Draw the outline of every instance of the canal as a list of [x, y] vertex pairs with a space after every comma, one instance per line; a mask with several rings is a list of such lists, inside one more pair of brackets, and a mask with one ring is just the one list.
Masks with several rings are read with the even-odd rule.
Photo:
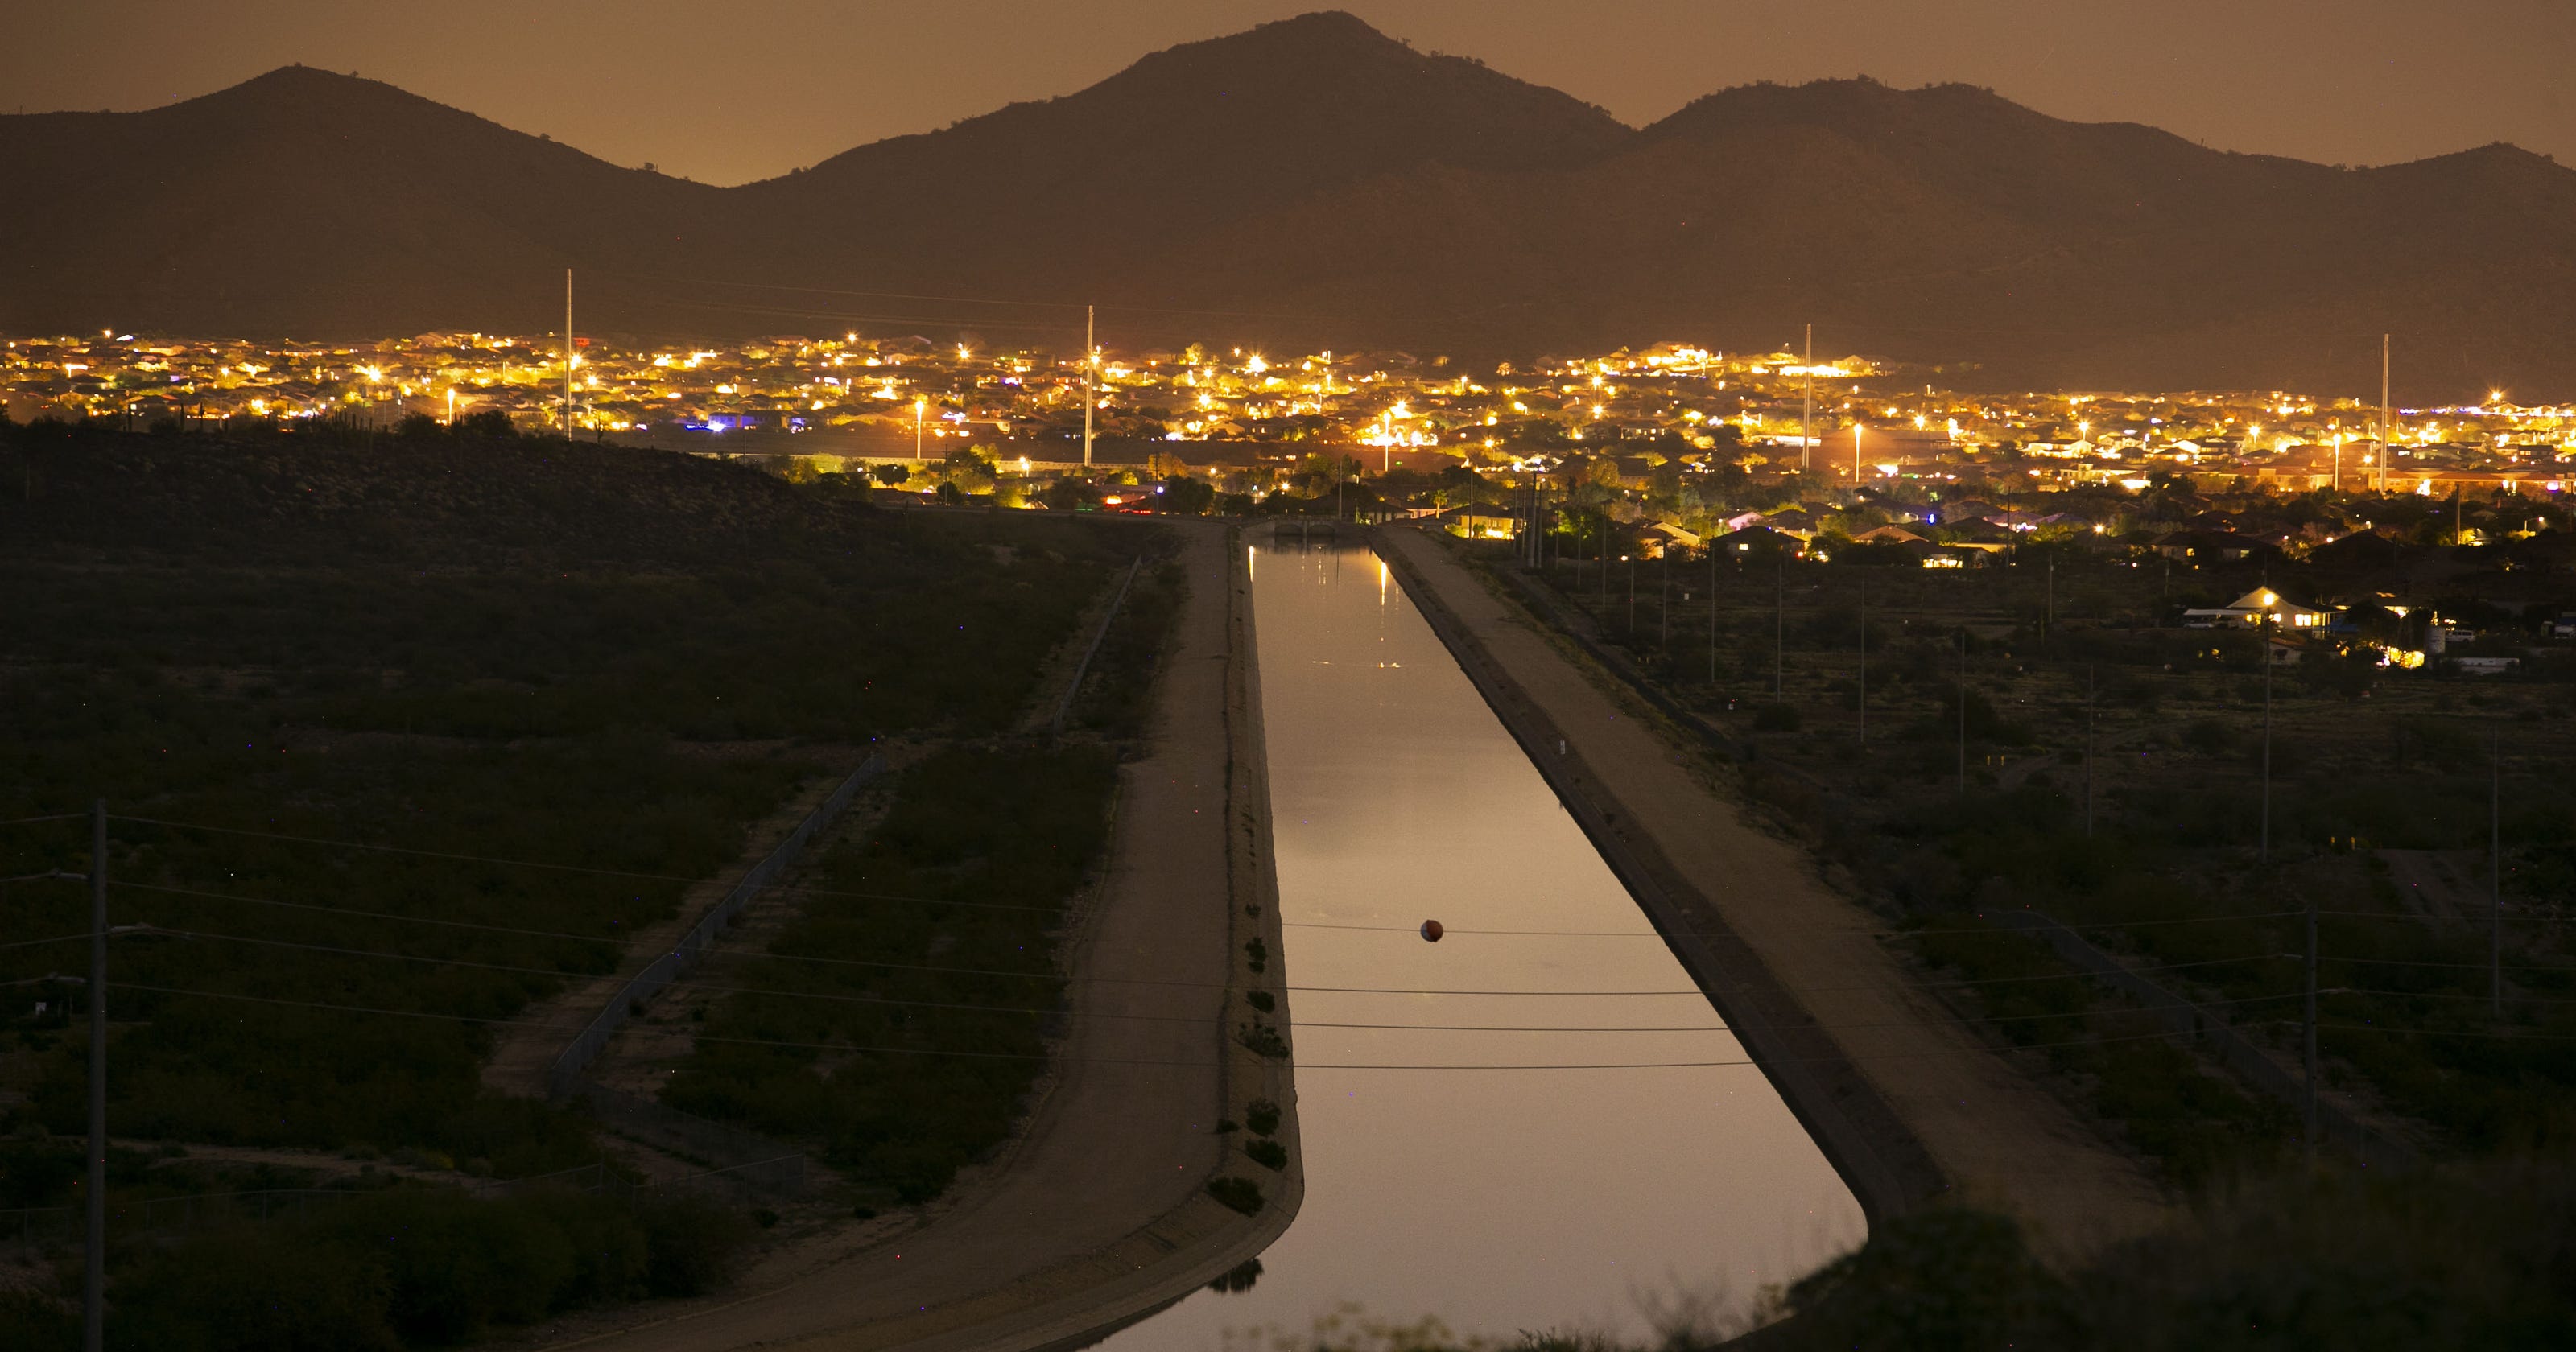
[[[1323, 1319], [1408, 1324], [1435, 1317], [1460, 1337], [1508, 1345], [1524, 1330], [1596, 1331], [1645, 1340], [1649, 1307], [1684, 1294], [1741, 1303], [1763, 1286], [1793, 1280], [1864, 1235], [1860, 1208], [1761, 1073], [1746, 1056], [1398, 585], [1365, 547], [1255, 538], [1252, 591], [1295, 1044], [1306, 1193], [1297, 1221], [1265, 1255], [1250, 1291], [1199, 1293], [1105, 1343], [1117, 1352], [1295, 1346]], [[1415, 932], [1425, 918], [1448, 930], [1436, 945]]]

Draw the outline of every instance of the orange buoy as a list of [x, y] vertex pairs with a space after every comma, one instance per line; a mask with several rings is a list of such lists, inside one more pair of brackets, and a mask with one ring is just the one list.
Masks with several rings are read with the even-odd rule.
[[1425, 920], [1420, 927], [1420, 934], [1425, 941], [1437, 943], [1446, 931], [1438, 920]]

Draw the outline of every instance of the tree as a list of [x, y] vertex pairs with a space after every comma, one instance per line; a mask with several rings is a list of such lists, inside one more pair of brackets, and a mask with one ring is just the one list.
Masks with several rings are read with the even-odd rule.
[[1185, 475], [1175, 475], [1165, 479], [1159, 487], [1156, 504], [1158, 510], [1165, 513], [1196, 516], [1205, 514], [1213, 506], [1216, 496], [1214, 488], [1202, 480]]
[[870, 475], [877, 484], [887, 487], [896, 487], [905, 483], [911, 476], [911, 469], [902, 464], [889, 462], [877, 465], [870, 471]]
[[517, 431], [508, 414], [500, 410], [485, 410], [465, 415], [456, 422], [456, 433], [461, 436], [491, 440], [507, 440], [517, 437]]

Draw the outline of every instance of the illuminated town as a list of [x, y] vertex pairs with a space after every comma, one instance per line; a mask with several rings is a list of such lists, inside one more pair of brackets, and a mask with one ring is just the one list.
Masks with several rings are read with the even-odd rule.
[[[2516, 405], [2503, 390], [2476, 406], [2415, 408], [2288, 392], [1955, 394], [1921, 372], [1855, 355], [1807, 362], [1789, 353], [1719, 353], [1670, 344], [1597, 356], [1478, 366], [1393, 352], [1278, 355], [1235, 349], [1099, 353], [1092, 373], [1077, 354], [935, 345], [922, 339], [776, 337], [727, 346], [619, 349], [578, 339], [568, 390], [561, 338], [436, 334], [364, 345], [177, 340], [105, 333], [8, 341], [0, 373], [12, 419], [106, 420], [141, 431], [322, 419], [382, 431], [498, 414], [517, 428], [716, 454], [775, 458], [791, 474], [868, 473], [878, 486], [993, 493], [1008, 506], [1067, 502], [1041, 491], [1064, 480], [1108, 487], [1184, 474], [1258, 503], [1318, 479], [1376, 479], [1415, 506], [1466, 508], [1458, 530], [1508, 529], [1507, 523], [1469, 524], [1516, 472], [1590, 489], [1614, 519], [1664, 524], [1685, 541], [1758, 523], [1810, 543], [1832, 509], [1854, 537], [1975, 544], [1979, 529], [1936, 508], [1947, 497], [2014, 498], [2081, 489], [2089, 509], [1992, 511], [1987, 525], [2009, 531], [2075, 523], [2112, 535], [2141, 524], [2110, 519], [2100, 504], [2179, 482], [2201, 493], [2287, 497], [2314, 492], [2525, 499], [2521, 529], [2542, 529], [2576, 469], [2576, 407]], [[2312, 544], [2368, 523], [2328, 518], [2307, 528]], [[1471, 490], [1453, 471], [1463, 459], [1485, 479]], [[1449, 469], [1443, 490], [1403, 490]], [[1085, 436], [1086, 374], [1098, 400]]]

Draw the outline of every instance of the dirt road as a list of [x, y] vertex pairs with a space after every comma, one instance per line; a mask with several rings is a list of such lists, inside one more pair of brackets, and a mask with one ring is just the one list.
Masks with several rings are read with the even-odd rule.
[[623, 1352], [710, 1352], [731, 1348], [954, 1349], [1040, 1347], [1169, 1303], [1267, 1244], [1295, 1213], [1296, 1173], [1265, 1176], [1272, 1203], [1250, 1221], [1206, 1196], [1205, 1181], [1227, 1163], [1230, 1139], [1212, 1134], [1230, 1095], [1287, 1097], [1281, 1070], [1246, 1068], [1225, 1036], [1223, 990], [1248, 896], [1272, 925], [1266, 847], [1248, 876], [1240, 859], [1246, 842], [1266, 843], [1258, 759], [1257, 693], [1244, 685], [1250, 650], [1232, 640], [1246, 622], [1224, 530], [1190, 528], [1184, 549], [1189, 591], [1160, 689], [1152, 755], [1124, 766], [1103, 899], [1075, 943], [1077, 974], [1133, 981], [1078, 981], [1071, 987], [1072, 1031], [1027, 1133], [924, 1226], [889, 1235], [884, 1228], [774, 1255], [732, 1297], [688, 1308], [641, 1312], [636, 1325], [550, 1344]]
[[1695, 974], [1735, 988], [1722, 998], [1754, 1055], [1772, 1060], [1766, 1070], [1873, 1211], [1939, 1193], [2013, 1212], [2032, 1224], [2046, 1247], [2066, 1257], [2155, 1225], [2168, 1211], [2155, 1185], [2134, 1162], [2103, 1141], [2058, 1100], [1993, 1053], [1937, 1001], [1877, 939], [1886, 924], [1824, 883], [1800, 848], [1748, 823], [1742, 805], [1714, 790], [1628, 694], [1556, 647], [1518, 606], [1497, 596], [1425, 534], [1396, 528], [1379, 536], [1480, 651], [1459, 654], [1474, 677], [1480, 660], [1494, 668], [1479, 680], [1546, 772], [1608, 855], [1629, 854], [1632, 867], [1676, 914], [1656, 917]]

